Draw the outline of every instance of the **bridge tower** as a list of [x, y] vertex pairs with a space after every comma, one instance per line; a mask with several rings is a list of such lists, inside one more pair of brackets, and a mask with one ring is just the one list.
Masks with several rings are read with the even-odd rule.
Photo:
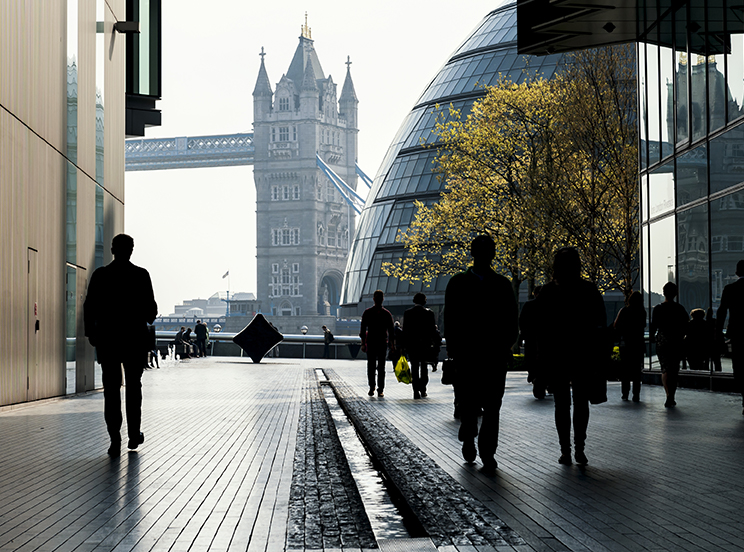
[[263, 312], [282, 333], [297, 333], [306, 324], [311, 333], [319, 333], [323, 324], [334, 330], [344, 271], [354, 229], [354, 213], [331, 182], [316, 166], [316, 152], [352, 189], [357, 187], [355, 164], [357, 157], [357, 100], [351, 76], [349, 59], [341, 95], [337, 100], [337, 86], [330, 75], [324, 75], [306, 19], [290, 66], [272, 91], [264, 61], [265, 52], [261, 51], [261, 63], [254, 91], [254, 178], [257, 194], [257, 296]]

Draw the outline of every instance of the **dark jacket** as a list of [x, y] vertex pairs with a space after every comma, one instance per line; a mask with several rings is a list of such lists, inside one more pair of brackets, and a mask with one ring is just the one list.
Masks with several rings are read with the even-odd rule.
[[146, 354], [149, 349], [149, 333], [147, 325], [153, 322], [157, 315], [157, 309], [149, 273], [143, 268], [133, 265], [130, 261], [115, 260], [108, 265], [98, 268], [91, 276], [84, 305], [84, 319], [85, 335], [97, 349], [99, 362], [120, 362], [133, 356], [137, 358]]
[[194, 334], [196, 335], [197, 340], [205, 340], [209, 337], [209, 332], [206, 324], [200, 323], [195, 326], [194, 330]]
[[743, 277], [734, 282], [725, 286], [722, 293], [720, 305], [717, 312], [717, 320], [718, 330], [722, 331], [728, 314], [729, 320], [727, 328], [727, 336], [731, 339], [740, 340], [744, 339], [744, 277]]
[[363, 312], [361, 323], [360, 334], [363, 343], [368, 349], [377, 350], [387, 347], [388, 343], [392, 344], [394, 336], [394, 324], [392, 315], [388, 310], [381, 306], [374, 305]]
[[444, 330], [448, 355], [455, 359], [459, 356], [490, 357], [500, 362], [505, 363], [511, 360], [511, 348], [518, 338], [518, 305], [510, 281], [505, 277], [489, 269], [482, 275], [476, 274], [470, 267], [467, 271], [456, 274], [450, 280], [445, 291], [444, 322]]
[[431, 352], [436, 336], [436, 319], [433, 311], [421, 305], [417, 305], [405, 311], [403, 321], [403, 340], [406, 353], [413, 358], [417, 359], [427, 360], [431, 358]]

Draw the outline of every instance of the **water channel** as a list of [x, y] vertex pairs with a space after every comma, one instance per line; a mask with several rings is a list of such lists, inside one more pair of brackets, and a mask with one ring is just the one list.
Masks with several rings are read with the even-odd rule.
[[[354, 426], [344, 412], [338, 401], [332, 388], [328, 385], [322, 385], [324, 396], [330, 410], [343, 449], [374, 533], [377, 540], [409, 538], [420, 535], [421, 530], [414, 527], [417, 523], [406, 523], [405, 517], [393, 498], [384, 476], [376, 467], [360, 438]], [[315, 370], [321, 384], [328, 381], [322, 370]]]

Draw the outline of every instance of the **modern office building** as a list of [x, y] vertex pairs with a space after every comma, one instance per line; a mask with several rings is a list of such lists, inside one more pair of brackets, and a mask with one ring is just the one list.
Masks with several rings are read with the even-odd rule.
[[317, 156], [355, 191], [357, 184], [356, 176], [358, 103], [348, 64], [341, 94], [337, 97], [337, 86], [330, 75], [325, 75], [316, 52], [308, 23], [303, 26], [298, 46], [286, 72], [272, 90], [263, 55], [253, 95], [254, 103], [254, 178], [257, 196], [257, 299], [263, 312], [282, 333], [299, 333], [302, 326], [308, 326], [311, 333], [320, 333], [322, 324], [334, 329], [350, 237], [354, 235], [354, 212], [331, 181], [318, 167]]
[[[642, 251], [642, 287], [648, 311], [662, 300], [661, 290], [666, 281], [676, 281], [680, 290], [679, 303], [689, 309], [718, 307], [723, 286], [736, 279], [735, 264], [744, 257], [744, 21], [740, 5], [726, 0], [691, 0], [672, 3], [585, 2], [581, 7], [538, 0], [518, 2], [520, 52], [545, 53], [625, 41], [637, 41], [639, 66], [640, 168]], [[650, 368], [656, 368], [654, 356]]]
[[159, 124], [159, 112], [153, 108], [160, 94], [159, 57], [160, 2], [156, 0], [68, 0], [64, 2], [40, 2], [29, 0], [0, 0], [0, 207], [0, 231], [3, 235], [0, 256], [0, 339], [3, 351], [0, 363], [0, 406], [63, 395], [69, 387], [79, 392], [94, 388], [94, 351], [83, 337], [82, 308], [87, 282], [93, 269], [110, 260], [109, 245], [113, 236], [124, 229], [124, 141], [127, 130], [131, 135], [142, 134], [146, 125]]
[[516, 82], [522, 82], [528, 73], [549, 78], [555, 70], [561, 55], [524, 56], [517, 53], [517, 24], [516, 3], [510, 2], [492, 11], [477, 26], [429, 83], [398, 131], [376, 175], [364, 209], [361, 214], [346, 270], [343, 287], [341, 317], [357, 316], [372, 303], [372, 295], [377, 288], [386, 293], [385, 305], [396, 315], [402, 315], [403, 310], [410, 307], [413, 294], [422, 290], [428, 297], [427, 305], [437, 313], [441, 311], [448, 277], [435, 278], [428, 286], [418, 282], [413, 284], [386, 276], [382, 269], [383, 262], [393, 262], [403, 256], [405, 250], [396, 239], [399, 233], [407, 229], [415, 214], [414, 199], [430, 205], [437, 201], [444, 187], [432, 169], [436, 151], [425, 146], [436, 140], [432, 133], [438, 115], [437, 104], [447, 113], [450, 104], [465, 116], [474, 102], [486, 95], [482, 85], [494, 85], [502, 75]]

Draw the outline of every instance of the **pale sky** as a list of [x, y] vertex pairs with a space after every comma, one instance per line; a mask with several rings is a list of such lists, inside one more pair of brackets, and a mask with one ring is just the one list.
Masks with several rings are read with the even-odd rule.
[[[162, 126], [147, 129], [146, 138], [227, 134], [252, 131], [252, 94], [260, 64], [259, 51], [266, 49], [265, 65], [273, 89], [290, 65], [307, 12], [315, 48], [326, 77], [331, 74], [340, 94], [345, 76], [347, 55], [352, 59], [351, 72], [359, 104], [359, 166], [373, 178], [397, 129], [424, 89], [453, 52], [490, 11], [502, 4], [502, 0], [467, 0], [463, 2], [436, 0], [381, 0], [366, 3], [331, 0], [263, 2], [240, 0], [162, 0], [163, 28], [162, 100], [157, 103], [162, 112]], [[256, 292], [255, 233], [255, 192], [251, 167], [126, 172], [125, 231], [135, 238], [133, 262], [150, 270], [160, 313], [166, 315], [185, 299], [204, 298], [228, 289], [228, 278], [221, 278], [229, 270], [229, 292]], [[367, 191], [360, 179], [361, 195]]]

